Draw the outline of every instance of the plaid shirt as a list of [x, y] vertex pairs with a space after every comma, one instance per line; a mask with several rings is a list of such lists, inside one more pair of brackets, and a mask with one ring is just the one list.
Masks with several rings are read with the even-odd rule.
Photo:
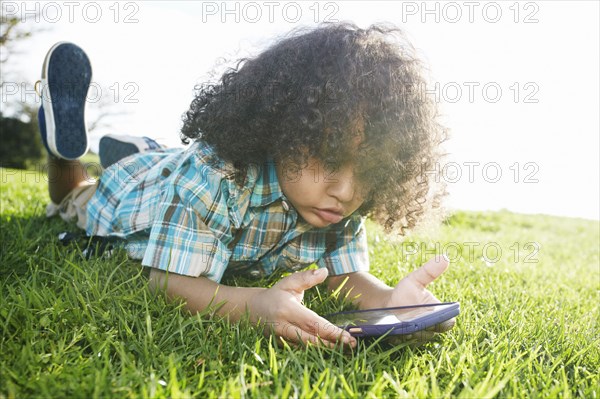
[[301, 219], [285, 197], [279, 185], [273, 163], [267, 163], [261, 167], [252, 166], [248, 168], [244, 185], [235, 184], [233, 166], [219, 159], [208, 145], [197, 141], [186, 150], [175, 149], [137, 154], [123, 160], [104, 171], [95, 194], [88, 204], [87, 233], [91, 235], [112, 236], [125, 239], [125, 247], [130, 257], [142, 260], [143, 265], [189, 276], [204, 276], [219, 283], [225, 271], [260, 276], [271, 274], [275, 269], [298, 270], [316, 262], [319, 267], [327, 267], [331, 276], [369, 269], [369, 264], [365, 228], [361, 216], [351, 216], [334, 225], [323, 228], [314, 228]]

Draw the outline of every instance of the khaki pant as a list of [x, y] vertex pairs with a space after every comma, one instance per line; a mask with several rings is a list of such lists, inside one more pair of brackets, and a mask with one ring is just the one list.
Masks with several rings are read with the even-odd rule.
[[58, 215], [64, 220], [71, 223], [74, 222], [80, 228], [85, 230], [87, 221], [87, 205], [89, 201], [94, 194], [99, 182], [91, 183], [86, 182], [75, 188], [60, 202], [60, 204], [49, 203], [46, 209], [46, 216], [50, 217]]

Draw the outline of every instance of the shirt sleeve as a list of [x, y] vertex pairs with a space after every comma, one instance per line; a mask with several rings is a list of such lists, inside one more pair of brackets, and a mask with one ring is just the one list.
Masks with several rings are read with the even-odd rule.
[[142, 265], [189, 276], [203, 276], [219, 283], [228, 264], [231, 253], [227, 246], [231, 239], [227, 202], [229, 194], [221, 176], [214, 173], [200, 173], [192, 170], [187, 177], [185, 173], [173, 182], [166, 185], [161, 196], [156, 216], [151, 226], [148, 244], [142, 261]]
[[350, 221], [349, 225], [337, 237], [337, 242], [340, 246], [325, 255], [316, 262], [318, 266], [327, 268], [330, 276], [369, 270], [369, 261], [367, 239], [364, 223], [364, 219], [357, 218]]

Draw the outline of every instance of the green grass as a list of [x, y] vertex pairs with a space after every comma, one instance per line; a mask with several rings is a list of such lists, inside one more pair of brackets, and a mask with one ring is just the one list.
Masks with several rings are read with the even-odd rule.
[[[0, 398], [110, 397], [378, 397], [599, 397], [598, 379], [599, 355], [598, 302], [599, 284], [599, 222], [544, 216], [519, 215], [506, 212], [490, 213], [460, 212], [448, 219], [438, 231], [409, 236], [402, 242], [384, 235], [375, 225], [369, 225], [372, 273], [391, 284], [436, 253], [446, 250], [453, 260], [451, 269], [430, 287], [440, 300], [461, 301], [461, 312], [454, 330], [423, 346], [390, 345], [384, 342], [361, 342], [354, 352], [344, 353], [339, 349], [278, 347], [246, 323], [231, 325], [208, 315], [189, 316], [177, 305], [147, 291], [146, 277], [138, 264], [120, 253], [109, 260], [82, 260], [77, 250], [56, 244], [56, 233], [74, 228], [58, 219], [46, 220], [43, 211], [48, 198], [43, 176], [1, 169], [0, 350]], [[308, 292], [305, 303], [320, 314], [340, 309], [344, 304], [319, 287]]]

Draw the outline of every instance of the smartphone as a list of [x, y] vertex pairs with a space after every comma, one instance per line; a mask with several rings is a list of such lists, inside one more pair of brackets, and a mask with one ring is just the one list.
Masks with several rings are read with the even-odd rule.
[[398, 335], [411, 334], [438, 324], [457, 316], [460, 312], [460, 306], [458, 302], [441, 303], [361, 310], [340, 312], [324, 316], [327, 320], [345, 330], [355, 337], [390, 335]]

